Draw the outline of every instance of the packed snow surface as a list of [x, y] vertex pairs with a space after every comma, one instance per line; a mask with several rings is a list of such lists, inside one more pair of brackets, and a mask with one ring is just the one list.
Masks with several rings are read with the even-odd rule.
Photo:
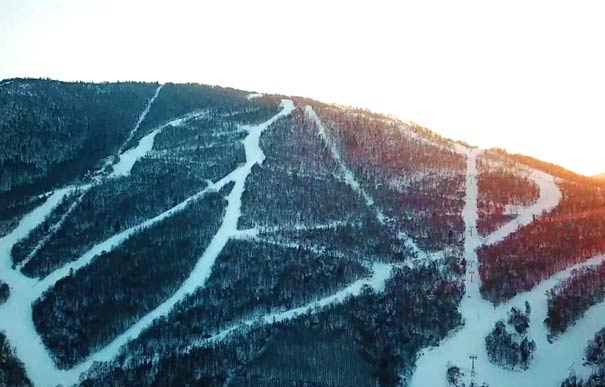
[[[463, 215], [465, 226], [465, 257], [467, 261], [466, 292], [460, 306], [460, 312], [464, 319], [464, 327], [452, 332], [436, 347], [426, 349], [421, 352], [409, 384], [413, 387], [447, 387], [446, 372], [449, 366], [459, 366], [464, 373], [466, 386], [471, 383], [471, 355], [477, 356], [475, 363], [476, 376], [473, 381], [478, 385], [486, 383], [491, 387], [529, 386], [556, 387], [573, 371], [579, 376], [587, 376], [592, 370], [582, 364], [584, 348], [602, 326], [601, 316], [605, 315], [605, 303], [592, 307], [580, 321], [552, 344], [547, 341], [548, 328], [543, 324], [547, 314], [547, 301], [545, 293], [570, 275], [574, 269], [604, 262], [605, 257], [596, 257], [556, 274], [529, 292], [521, 293], [508, 302], [496, 307], [482, 298], [480, 291], [480, 279], [477, 272], [478, 264], [476, 249], [484, 243], [496, 243], [522, 226], [530, 223], [533, 219], [558, 205], [561, 195], [552, 176], [536, 171], [531, 175], [540, 187], [540, 197], [537, 202], [520, 213], [519, 218], [482, 240], [477, 234], [477, 200], [478, 192], [476, 159], [479, 153], [478, 149], [464, 149], [467, 155], [466, 200]], [[506, 370], [490, 362], [485, 347], [485, 338], [493, 329], [496, 322], [501, 319], [506, 320], [507, 314], [514, 305], [524, 311], [525, 300], [531, 305], [531, 322], [528, 337], [536, 342], [537, 348], [529, 369], [525, 371]]]

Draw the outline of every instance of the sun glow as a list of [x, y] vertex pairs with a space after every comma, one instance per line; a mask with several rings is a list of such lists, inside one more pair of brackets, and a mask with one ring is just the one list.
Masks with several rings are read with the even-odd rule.
[[480, 1], [343, 2], [223, 1], [183, 1], [8, 0], [0, 3], [0, 78], [22, 76], [49, 77], [67, 80], [137, 80], [211, 83], [253, 90], [306, 96], [325, 101], [356, 105], [410, 119], [450, 137], [486, 147], [498, 146], [554, 162], [582, 173], [591, 174], [605, 171], [605, 156], [600, 143], [605, 122], [602, 112], [605, 105], [605, 54], [601, 47], [605, 26], [602, 22], [603, 6], [598, 2], [515, 1], [500, 3]]

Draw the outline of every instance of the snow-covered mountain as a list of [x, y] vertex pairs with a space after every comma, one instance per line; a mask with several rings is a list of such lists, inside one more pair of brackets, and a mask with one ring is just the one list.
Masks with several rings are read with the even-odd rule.
[[0, 385], [165, 386], [352, 386], [401, 385], [418, 387], [477, 386], [604, 386], [605, 374], [605, 202], [602, 183], [530, 157], [480, 149], [447, 139], [427, 129], [370, 111], [326, 104], [304, 98], [262, 94], [199, 84], [67, 83], [47, 80], [15, 79], [0, 84]]

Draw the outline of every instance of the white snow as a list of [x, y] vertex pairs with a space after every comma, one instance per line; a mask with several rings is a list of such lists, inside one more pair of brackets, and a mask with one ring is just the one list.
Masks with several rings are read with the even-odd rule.
[[16, 356], [24, 362], [27, 374], [33, 380], [43, 380], [47, 375], [51, 375], [57, 370], [34, 327], [31, 315], [31, 302], [34, 300], [32, 286], [36, 281], [26, 277], [12, 268], [12, 260], [10, 253], [13, 246], [20, 240], [24, 238], [37, 226], [43, 222], [50, 213], [74, 187], [70, 186], [56, 191], [41, 205], [24, 217], [12, 232], [0, 240], [0, 279], [11, 287], [10, 297], [4, 304], [0, 305], [0, 331], [3, 331], [11, 345], [15, 350]]
[[149, 100], [145, 108], [140, 115], [135, 125], [129, 134], [126, 140], [120, 148], [118, 153], [122, 153], [124, 151], [124, 147], [128, 144], [133, 137], [148, 114], [150, 110], [152, 105], [158, 96], [160, 92], [164, 85], [159, 85], [154, 94]]
[[[0, 280], [8, 284], [11, 290], [9, 299], [0, 306], [0, 331], [4, 332], [17, 357], [23, 362], [28, 376], [36, 386], [53, 386], [63, 383], [68, 385], [77, 382], [82, 367], [69, 370], [58, 370], [49, 351], [45, 347], [33, 324], [31, 305], [44, 291], [69, 274], [70, 270], [77, 270], [87, 265], [95, 256], [103, 251], [115, 248], [135, 232], [151, 225], [183, 209], [192, 201], [197, 199], [211, 189], [220, 189], [233, 177], [229, 175], [178, 205], [138, 226], [122, 232], [95, 246], [76, 261], [70, 263], [52, 273], [42, 280], [28, 278], [17, 269], [13, 269], [10, 253], [13, 246], [22, 239], [28, 236], [31, 231], [45, 220], [67, 194], [79, 189], [83, 194], [93, 185], [88, 183], [77, 186], [70, 186], [54, 191], [44, 203], [22, 218], [18, 225], [11, 233], [0, 239]], [[206, 113], [204, 112], [193, 112], [169, 122], [142, 139], [136, 147], [128, 150], [120, 155], [120, 162], [114, 166], [114, 172], [107, 178], [128, 175], [135, 163], [153, 147], [153, 140], [159, 131], [170, 125], [177, 126]], [[56, 224], [52, 226], [50, 232], [36, 246], [35, 251], [39, 250], [50, 237], [59, 229], [76, 205], [76, 201]], [[139, 118], [138, 125], [142, 122], [159, 90], [156, 90], [156, 94], [150, 101], [146, 109]]]
[[556, 207], [562, 198], [562, 194], [553, 176], [537, 170], [533, 170], [528, 177], [539, 186], [539, 198], [533, 205], [523, 208], [516, 209], [518, 215], [516, 218], [504, 225], [493, 233], [483, 239], [482, 243], [486, 245], [491, 245], [503, 239], [520, 228], [533, 222], [535, 217], [538, 217], [544, 213], [550, 211]]
[[250, 100], [254, 100], [252, 99], [263, 97], [263, 94], [257, 93], [252, 93], [248, 95], [247, 94], [247, 99]]
[[[66, 195], [78, 188], [86, 190], [91, 185], [71, 186], [53, 192], [46, 201], [23, 218], [12, 232], [0, 239], [0, 279], [11, 287], [11, 296], [0, 308], [0, 330], [5, 333], [18, 358], [24, 362], [27, 374], [36, 386], [53, 386], [61, 383], [69, 385], [77, 382], [80, 374], [88, 369], [94, 362], [112, 360], [129, 340], [134, 339], [156, 319], [167, 315], [178, 302], [205, 284], [211, 273], [214, 262], [230, 238], [256, 238], [261, 229], [238, 230], [238, 223], [241, 213], [241, 202], [246, 180], [255, 164], [261, 164], [266, 157], [259, 145], [260, 135], [275, 121], [294, 111], [293, 101], [283, 100], [278, 114], [260, 125], [240, 127], [248, 133], [244, 141], [246, 162], [228, 175], [168, 210], [136, 226], [115, 235], [96, 245], [76, 260], [55, 271], [42, 280], [28, 278], [13, 268], [10, 252], [15, 243], [24, 238], [51, 213]], [[106, 346], [72, 369], [59, 371], [33, 325], [31, 304], [45, 291], [70, 272], [86, 266], [100, 253], [114, 249], [135, 233], [183, 210], [194, 201], [211, 191], [218, 191], [230, 183], [235, 183], [227, 197], [228, 203], [220, 227], [187, 279], [174, 294]], [[483, 243], [495, 243], [557, 205], [562, 196], [553, 177], [537, 171], [532, 171], [531, 178], [540, 186], [540, 197], [534, 205], [522, 209], [517, 219], [482, 240], [476, 233], [478, 192], [476, 159], [480, 151], [456, 144], [455, 150], [467, 156], [465, 207], [462, 213], [465, 225], [466, 292], [459, 308], [466, 325], [445, 339], [439, 346], [423, 350], [416, 364], [417, 368], [410, 381], [411, 387], [446, 387], [445, 372], [449, 364], [455, 364], [468, 371], [469, 355], [476, 354], [477, 383], [486, 382], [492, 387], [527, 386], [558, 386], [572, 369], [580, 376], [586, 376], [591, 370], [581, 364], [584, 348], [596, 331], [602, 327], [601, 316], [605, 315], [605, 302], [590, 308], [583, 318], [552, 344], [546, 340], [547, 330], [542, 322], [546, 316], [546, 291], [570, 275], [575, 268], [605, 262], [605, 257], [597, 257], [556, 274], [529, 292], [519, 294], [507, 303], [496, 307], [481, 297], [476, 249]], [[522, 306], [527, 299], [532, 307], [530, 337], [537, 342], [537, 351], [530, 370], [523, 372], [505, 370], [489, 363], [483, 341], [497, 320], [505, 317], [511, 306]], [[208, 340], [195, 341], [190, 348], [220, 340], [239, 328], [288, 320], [305, 313], [311, 313], [358, 295], [365, 285], [381, 292], [395, 265], [374, 263], [371, 277], [356, 281], [332, 295], [300, 307], [243, 320], [219, 332]], [[135, 163], [152, 149], [155, 136], [166, 126], [177, 126], [206, 113], [194, 112], [163, 125], [140, 140], [137, 146], [122, 153], [109, 178], [128, 175]], [[340, 166], [345, 181], [376, 213], [377, 218], [383, 223], [387, 220], [344, 163], [335, 144], [329, 137], [321, 121], [311, 107], [307, 106], [306, 111], [318, 127], [319, 134]], [[140, 125], [161, 88], [159, 87], [133, 129], [132, 135]], [[51, 233], [65, 221], [64, 217], [52, 228]], [[334, 225], [311, 225], [320, 228]], [[296, 225], [296, 229], [310, 226]]]
[[77, 186], [77, 190], [81, 191], [78, 196], [66, 211], [56, 223], [52, 225], [49, 231], [36, 245], [32, 251], [28, 254], [24, 260], [19, 263], [16, 267], [17, 270], [21, 270], [46, 244], [50, 239], [54, 235], [58, 232], [65, 222], [69, 216], [81, 202], [86, 192], [92, 185], [86, 184], [86, 185]]
[[[387, 218], [381, 210], [375, 204], [374, 200], [365, 190], [356, 179], [354, 173], [348, 168], [341, 156], [336, 143], [329, 135], [323, 123], [314, 110], [312, 106], [307, 105], [305, 109], [306, 113], [312, 120], [315, 124], [318, 130], [319, 135], [329, 149], [332, 156], [339, 166], [344, 180], [358, 195], [362, 197], [368, 207], [374, 210], [377, 220], [382, 224], [386, 224]], [[402, 232], [400, 232], [399, 236], [418, 256], [422, 256], [430, 259], [429, 255], [417, 246], [417, 245], [409, 236]]]
[[160, 126], [139, 140], [137, 145], [125, 151], [119, 155], [119, 161], [113, 165], [113, 170], [109, 177], [112, 178], [123, 176], [128, 176], [131, 172], [136, 162], [149, 153], [153, 149], [155, 138], [158, 134], [162, 132], [165, 128], [170, 126], [175, 127], [180, 126], [191, 120], [196, 119], [206, 114], [205, 110], [198, 112], [194, 112], [172, 120], [167, 123]]
[[190, 344], [188, 350], [220, 341], [234, 331], [253, 326], [272, 324], [289, 320], [305, 314], [320, 311], [324, 308], [341, 303], [351, 297], [358, 296], [364, 287], [368, 286], [376, 292], [382, 292], [388, 279], [391, 275], [393, 266], [386, 263], [377, 262], [372, 264], [372, 276], [355, 281], [346, 287], [331, 295], [302, 306], [296, 308], [283, 311], [275, 311], [271, 313], [242, 320], [233, 325], [218, 332], [208, 339], [198, 340]]
[[[458, 330], [453, 332], [436, 347], [423, 349], [420, 354], [416, 364], [416, 369], [411, 378], [409, 385], [413, 387], [447, 387], [446, 370], [451, 365], [459, 366], [465, 373], [467, 386], [470, 382], [470, 355], [477, 355], [475, 382], [479, 385], [485, 382], [491, 387], [531, 386], [556, 387], [568, 376], [571, 370], [580, 376], [588, 375], [590, 369], [582, 365], [583, 351], [587, 343], [602, 326], [602, 321], [598, 316], [605, 315], [605, 303], [592, 307], [580, 321], [565, 334], [552, 344], [547, 341], [548, 330], [543, 323], [547, 312], [547, 303], [545, 292], [570, 275], [574, 269], [588, 265], [594, 265], [604, 261], [605, 257], [597, 257], [558, 273], [528, 292], [521, 293], [508, 302], [496, 307], [481, 297], [476, 249], [483, 243], [476, 231], [477, 217], [477, 175], [476, 160], [479, 150], [459, 147], [458, 150], [467, 153], [466, 202], [463, 212], [465, 227], [465, 256], [467, 261], [466, 292], [460, 306], [460, 311], [465, 321], [464, 326]], [[524, 309], [525, 300], [529, 302], [532, 308], [529, 335], [537, 344], [537, 349], [529, 370], [524, 372], [506, 370], [489, 362], [485, 347], [485, 338], [493, 328], [496, 321], [506, 318], [508, 312], [513, 305]], [[533, 178], [541, 178], [540, 194], [546, 196], [520, 214], [522, 225], [531, 222], [534, 214], [539, 214], [556, 206], [561, 196], [552, 178], [537, 173]], [[490, 236], [485, 240], [495, 243], [514, 231], [517, 227], [498, 231], [496, 236]]]
[[225, 179], [216, 184], [215, 189], [219, 189], [229, 182], [233, 182], [234, 186], [227, 197], [227, 205], [222, 223], [203, 254], [198, 261], [190, 275], [173, 295], [116, 338], [104, 348], [92, 355], [86, 360], [62, 375], [63, 381], [76, 381], [79, 374], [90, 367], [94, 362], [111, 360], [117, 355], [121, 347], [129, 341], [135, 338], [155, 320], [160, 317], [167, 315], [177, 303], [200, 287], [204, 285], [211, 273], [214, 262], [226, 244], [238, 231], [238, 221], [241, 214], [241, 201], [245, 186], [245, 182], [255, 164], [261, 164], [266, 157], [259, 145], [260, 135], [278, 119], [290, 114], [294, 109], [294, 103], [289, 100], [282, 100], [282, 109], [279, 113], [264, 123], [254, 126], [245, 126], [249, 134], [243, 141], [245, 147], [246, 163], [235, 170]]
[[217, 185], [212, 184], [201, 191], [189, 197], [176, 205], [152, 218], [146, 220], [139, 224], [114, 235], [102, 242], [95, 245], [76, 260], [68, 263], [51, 273], [43, 279], [33, 285], [36, 298], [48, 289], [53, 286], [61, 279], [69, 275], [71, 271], [76, 272], [89, 264], [97, 255], [114, 250], [118, 247], [133, 235], [177, 213], [186, 209], [189, 205], [205, 196], [208, 192], [217, 191]]

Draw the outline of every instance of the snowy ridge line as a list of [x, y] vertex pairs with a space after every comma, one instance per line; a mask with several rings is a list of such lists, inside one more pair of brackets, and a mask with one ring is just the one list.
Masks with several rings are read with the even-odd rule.
[[241, 215], [241, 201], [245, 186], [246, 179], [250, 174], [253, 166], [264, 162], [265, 156], [259, 144], [261, 134], [277, 120], [290, 114], [294, 109], [293, 101], [284, 99], [281, 104], [282, 110], [270, 119], [258, 125], [250, 126], [242, 126], [248, 130], [248, 135], [243, 141], [245, 147], [246, 163], [238, 168], [222, 180], [222, 184], [235, 183], [227, 198], [227, 205], [221, 225], [193, 269], [189, 276], [172, 296], [144, 316], [136, 323], [103, 348], [90, 356], [84, 361], [63, 374], [59, 381], [63, 383], [74, 383], [78, 381], [79, 375], [95, 363], [109, 361], [113, 359], [124, 345], [137, 337], [158, 318], [167, 315], [175, 306], [179, 302], [199, 288], [204, 286], [211, 273], [215, 261], [227, 243], [238, 230], [238, 222]]
[[539, 197], [535, 204], [521, 208], [516, 218], [504, 225], [493, 233], [482, 239], [482, 245], [491, 245], [500, 241], [521, 228], [531, 223], [538, 217], [554, 209], [559, 203], [562, 198], [562, 194], [553, 176], [537, 170], [532, 170], [528, 177], [539, 186]]
[[[383, 212], [376, 206], [373, 198], [367, 193], [356, 179], [352, 171], [348, 168], [343, 160], [335, 142], [330, 137], [323, 123], [314, 110], [312, 106], [308, 105], [304, 108], [306, 113], [316, 125], [320, 137], [329, 149], [332, 156], [339, 166], [346, 184], [347, 184], [359, 195], [363, 198], [367, 206], [374, 210], [377, 220], [383, 225], [386, 223], [387, 219]], [[401, 231], [401, 235], [406, 235], [405, 241], [418, 256], [427, 256], [426, 252], [419, 248], [417, 244], [406, 234]]]
[[160, 92], [164, 85], [159, 85], [155, 91], [154, 95], [149, 99], [147, 103], [145, 108], [139, 116], [138, 119], [133, 128], [130, 132], [127, 138], [119, 149], [118, 153], [122, 153], [127, 144], [131, 141], [137, 131], [144, 120], [148, 114], [150, 110], [152, 105], [158, 96]]
[[185, 354], [197, 348], [207, 346], [221, 341], [234, 332], [248, 328], [269, 325], [294, 319], [304, 314], [320, 312], [325, 308], [342, 303], [351, 297], [355, 297], [359, 295], [364, 287], [368, 286], [378, 293], [384, 291], [385, 285], [392, 274], [393, 265], [379, 262], [375, 262], [372, 266], [372, 276], [357, 280], [333, 294], [299, 307], [283, 311], [277, 311], [264, 315], [244, 319], [226, 328], [221, 330], [208, 338], [194, 341], [185, 349]]
[[72, 203], [68, 209], [55, 224], [52, 225], [48, 233], [39, 241], [31, 252], [27, 256], [24, 260], [18, 263], [15, 267], [16, 270], [20, 271], [48, 242], [61, 228], [69, 216], [76, 208], [80, 204], [88, 190], [92, 185], [83, 185], [78, 187], [74, 190], [81, 190], [81, 191], [77, 199]]

